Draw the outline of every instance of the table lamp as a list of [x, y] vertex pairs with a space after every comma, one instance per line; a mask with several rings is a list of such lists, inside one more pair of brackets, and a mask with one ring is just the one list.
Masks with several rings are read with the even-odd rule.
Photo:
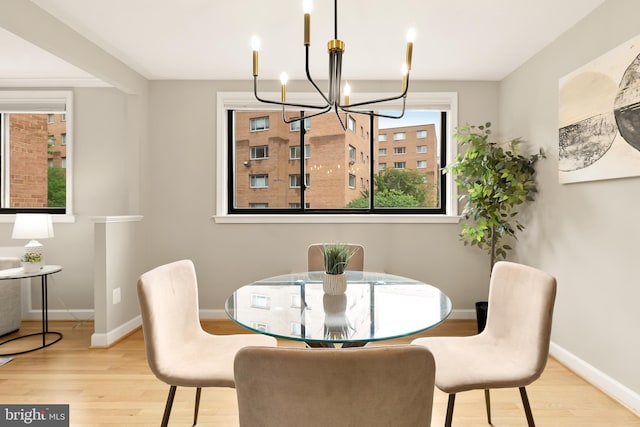
[[44, 260], [43, 245], [35, 239], [50, 238], [54, 236], [51, 214], [36, 214], [28, 213], [22, 214], [18, 213], [16, 216], [12, 234], [12, 239], [31, 239], [25, 246], [25, 251], [22, 260], [25, 271], [39, 270], [44, 264]]

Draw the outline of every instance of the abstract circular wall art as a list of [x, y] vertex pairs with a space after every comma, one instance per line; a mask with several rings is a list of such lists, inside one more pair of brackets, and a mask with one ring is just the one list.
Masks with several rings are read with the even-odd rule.
[[559, 182], [566, 183], [618, 178], [640, 175], [640, 35], [563, 77], [559, 83]]

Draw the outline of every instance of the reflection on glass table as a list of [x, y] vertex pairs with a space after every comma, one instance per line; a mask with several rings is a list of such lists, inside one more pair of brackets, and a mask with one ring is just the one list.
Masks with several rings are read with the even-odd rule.
[[392, 339], [417, 333], [438, 325], [448, 317], [451, 311], [451, 303], [448, 297], [436, 287], [408, 278], [383, 273], [346, 271], [348, 283], [345, 295], [328, 295], [323, 292], [322, 285], [323, 271], [296, 273], [266, 278], [244, 286], [235, 291], [226, 301], [225, 309], [229, 317], [240, 325], [256, 332], [280, 338], [303, 341], [311, 347], [331, 347], [341, 343], [343, 347], [362, 346], [369, 342]]

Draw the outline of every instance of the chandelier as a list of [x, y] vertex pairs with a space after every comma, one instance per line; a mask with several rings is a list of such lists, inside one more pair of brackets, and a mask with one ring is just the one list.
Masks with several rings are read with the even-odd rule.
[[[285, 123], [292, 123], [330, 112], [334, 111], [343, 129], [347, 130], [347, 122], [346, 118], [348, 113], [363, 114], [371, 116], [399, 119], [404, 116], [406, 100], [409, 84], [409, 73], [411, 69], [411, 61], [415, 30], [410, 29], [407, 34], [406, 59], [402, 67], [402, 87], [400, 95], [350, 104], [349, 99], [351, 89], [348, 83], [342, 84], [342, 58], [345, 48], [345, 43], [337, 38], [337, 0], [334, 0], [334, 39], [328, 42], [329, 66], [328, 92], [325, 94], [312, 79], [309, 68], [310, 34], [310, 22], [311, 0], [304, 0], [304, 36], [306, 77], [324, 101], [321, 105], [292, 103], [286, 100], [286, 86], [288, 78], [285, 72], [281, 74], [281, 101], [263, 99], [258, 94], [257, 82], [258, 78], [258, 63], [259, 39], [254, 36], [252, 40], [254, 93], [256, 99], [260, 102], [282, 106], [282, 118]], [[384, 114], [370, 110], [374, 104], [392, 101], [402, 99], [402, 110], [398, 115]], [[287, 107], [313, 110], [314, 112], [308, 115], [302, 114], [298, 116], [287, 118], [285, 112]], [[344, 94], [344, 102], [340, 104], [341, 94]], [[345, 119], [341, 117], [340, 112], [344, 113]]]

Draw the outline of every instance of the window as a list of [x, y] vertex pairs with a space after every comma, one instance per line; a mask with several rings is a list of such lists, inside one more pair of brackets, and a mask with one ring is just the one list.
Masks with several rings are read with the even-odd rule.
[[[392, 222], [401, 221], [397, 214], [449, 214], [457, 205], [447, 190], [454, 187], [452, 178], [441, 173], [442, 168], [455, 154], [455, 144], [448, 146], [455, 116], [449, 108], [432, 108], [439, 103], [438, 97], [446, 98], [447, 105], [454, 105], [450, 94], [435, 94], [436, 101], [424, 102], [430, 108], [420, 109], [413, 100], [401, 120], [373, 119], [365, 115], [355, 114], [343, 117], [347, 130], [341, 130], [336, 115], [324, 114], [309, 118], [309, 130], [292, 133], [289, 125], [283, 123], [281, 109], [271, 109], [253, 99], [252, 92], [245, 95], [218, 93], [219, 111], [224, 114], [218, 134], [225, 137], [224, 144], [217, 147], [218, 176], [217, 183], [216, 222], [258, 222], [264, 215], [274, 215], [278, 222], [299, 222], [296, 216], [310, 214], [309, 221], [322, 221], [321, 215], [346, 214], [389, 214]], [[251, 147], [267, 146], [268, 157], [258, 161], [250, 160]], [[260, 118], [270, 124], [269, 129], [257, 133], [251, 130], [250, 120]], [[394, 151], [385, 148], [386, 142], [379, 142], [380, 135], [398, 138], [402, 142], [393, 144]], [[398, 116], [399, 110], [387, 106], [381, 114]], [[427, 130], [428, 138], [415, 139], [416, 129]], [[249, 208], [258, 203], [268, 203], [268, 207], [257, 212]], [[394, 152], [402, 162], [384, 162]], [[403, 186], [408, 177], [398, 173], [413, 174], [410, 187]], [[308, 111], [291, 111], [296, 115], [313, 113]], [[415, 155], [425, 150], [417, 146], [425, 146], [428, 152]], [[304, 184], [313, 180], [313, 187]], [[362, 127], [367, 138], [362, 137]]]
[[252, 118], [250, 121], [250, 129], [252, 132], [257, 131], [268, 130], [269, 128], [269, 117], [267, 116], [268, 117], [264, 117]]
[[268, 187], [268, 175], [266, 174], [261, 174], [259, 175], [251, 175], [250, 178], [250, 187], [253, 188], [264, 188]]
[[[290, 149], [290, 153], [289, 157], [291, 160], [295, 160], [300, 159], [300, 147], [299, 145], [297, 146], [291, 146]], [[310, 158], [310, 146], [311, 145], [307, 144], [304, 146], [305, 156], [306, 159]]]
[[425, 160], [418, 160], [416, 163], [416, 167], [420, 169], [425, 168], [427, 168], [427, 161]]
[[348, 118], [348, 129], [353, 132], [355, 132], [356, 126], [356, 122], [354, 118], [350, 116]]
[[[293, 132], [299, 132], [300, 130], [300, 126], [301, 120], [299, 121], [295, 121], [291, 123], [290, 124], [290, 131]], [[304, 119], [305, 126], [305, 130], [309, 130], [311, 126], [311, 120], [309, 119]]]
[[61, 120], [62, 122], [66, 121], [66, 114], [62, 113], [61, 116]]
[[264, 145], [262, 146], [256, 146], [250, 147], [250, 158], [251, 160], [264, 159], [268, 158], [268, 146]]
[[423, 139], [427, 137], [427, 130], [419, 130], [417, 131], [416, 132], [416, 138], [419, 139]]
[[[301, 185], [300, 179], [300, 175], [296, 175], [289, 175], [289, 187], [292, 188], [299, 188]], [[310, 186], [310, 174], [305, 174], [305, 186], [308, 187]]]
[[406, 132], [397, 132], [393, 134], [393, 137], [394, 141], [405, 140], [406, 138]]
[[425, 145], [418, 145], [416, 148], [416, 153], [427, 153], [427, 146]]
[[[70, 167], [72, 150], [68, 149], [72, 141], [72, 93], [68, 91], [0, 91], [0, 213], [33, 212], [44, 212], [58, 214], [72, 214], [72, 171]], [[67, 114], [65, 121], [56, 120], [56, 115]]]
[[254, 203], [249, 203], [249, 207], [253, 209], [264, 209], [268, 208], [268, 203], [260, 203], [252, 202]]
[[349, 162], [354, 163], [356, 159], [356, 149], [354, 146], [350, 145], [349, 145], [348, 149], [349, 153]]
[[387, 141], [387, 135], [385, 134], [379, 134], [378, 138], [378, 142], [383, 142]]

